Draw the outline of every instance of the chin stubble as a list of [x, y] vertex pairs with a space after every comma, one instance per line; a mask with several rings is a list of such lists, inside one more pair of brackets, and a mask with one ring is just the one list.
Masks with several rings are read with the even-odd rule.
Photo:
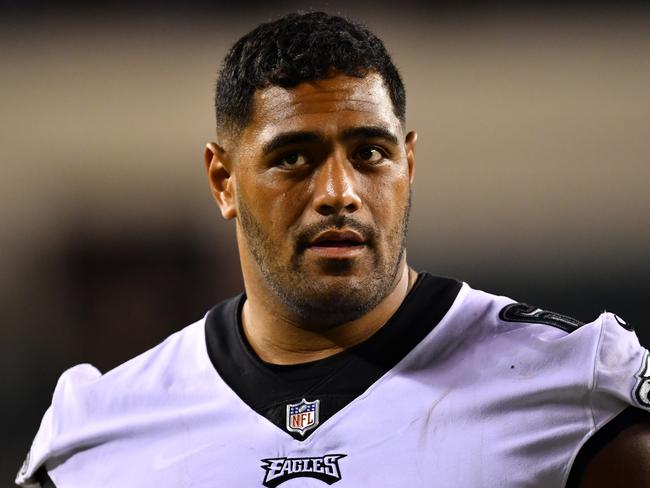
[[[410, 193], [402, 217], [396, 226], [389, 230], [387, 252], [383, 259], [378, 250], [378, 236], [375, 230], [347, 216], [333, 216], [300, 230], [291, 259], [284, 265], [277, 260], [279, 244], [273, 242], [260, 223], [253, 215], [242, 199], [238, 198], [238, 219], [244, 239], [266, 283], [282, 303], [294, 313], [305, 328], [314, 329], [326, 329], [357, 319], [375, 308], [395, 287], [401, 261], [404, 256], [411, 202]], [[353, 228], [364, 236], [371, 251], [375, 273], [364, 277], [353, 286], [337, 285], [324, 286], [322, 282], [307, 279], [303, 263], [306, 243], [319, 233], [329, 229], [344, 227]], [[344, 275], [351, 264], [345, 261], [341, 263], [333, 263], [332, 275]]]

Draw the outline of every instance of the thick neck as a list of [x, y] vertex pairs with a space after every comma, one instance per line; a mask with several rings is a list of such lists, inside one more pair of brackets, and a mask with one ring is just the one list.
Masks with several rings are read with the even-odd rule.
[[392, 291], [371, 311], [359, 318], [326, 330], [313, 330], [302, 327], [292, 318], [290, 313], [271, 291], [262, 286], [259, 280], [245, 280], [247, 297], [242, 312], [242, 322], [244, 334], [254, 352], [265, 362], [282, 365], [303, 363], [323, 359], [355, 345], [367, 339], [383, 326], [399, 307], [417, 278], [417, 273], [409, 267], [403, 259], [396, 283]]

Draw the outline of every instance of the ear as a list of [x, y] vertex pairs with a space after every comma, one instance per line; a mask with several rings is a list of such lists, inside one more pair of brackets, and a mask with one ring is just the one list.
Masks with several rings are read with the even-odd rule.
[[417, 139], [417, 134], [415, 131], [411, 131], [407, 134], [405, 142], [406, 153], [408, 165], [410, 182], [413, 183], [414, 179], [415, 165], [415, 150]]
[[236, 204], [234, 178], [231, 174], [231, 166], [227, 160], [227, 155], [224, 149], [216, 143], [211, 142], [206, 145], [204, 153], [204, 161], [212, 194], [219, 208], [224, 219], [228, 220], [237, 217]]

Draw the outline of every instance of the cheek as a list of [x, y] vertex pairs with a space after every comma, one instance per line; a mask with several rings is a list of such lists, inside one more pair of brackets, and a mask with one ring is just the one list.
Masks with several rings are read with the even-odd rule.
[[298, 222], [302, 213], [308, 193], [307, 183], [290, 183], [272, 178], [257, 178], [250, 197], [254, 199], [256, 210], [260, 220], [264, 222], [265, 226], [275, 234], [286, 235]]
[[408, 177], [408, 172], [404, 172], [398, 171], [380, 178], [369, 178], [364, 183], [364, 199], [377, 223], [382, 225], [382, 230], [387, 231], [402, 220], [405, 207], [407, 206], [410, 192], [410, 183]]

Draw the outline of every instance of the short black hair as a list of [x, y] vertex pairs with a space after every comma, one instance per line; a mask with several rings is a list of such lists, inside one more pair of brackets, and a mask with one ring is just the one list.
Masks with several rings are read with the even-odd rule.
[[226, 55], [220, 70], [216, 86], [215, 105], [218, 132], [236, 134], [250, 121], [253, 96], [256, 90], [274, 85], [286, 88], [294, 87], [303, 82], [328, 78], [334, 73], [363, 77], [372, 72], [378, 73], [382, 78], [391, 98], [395, 115], [404, 123], [406, 107], [405, 89], [399, 73], [381, 40], [361, 24], [333, 15], [322, 12], [292, 13], [277, 20], [260, 25], [237, 41]]

